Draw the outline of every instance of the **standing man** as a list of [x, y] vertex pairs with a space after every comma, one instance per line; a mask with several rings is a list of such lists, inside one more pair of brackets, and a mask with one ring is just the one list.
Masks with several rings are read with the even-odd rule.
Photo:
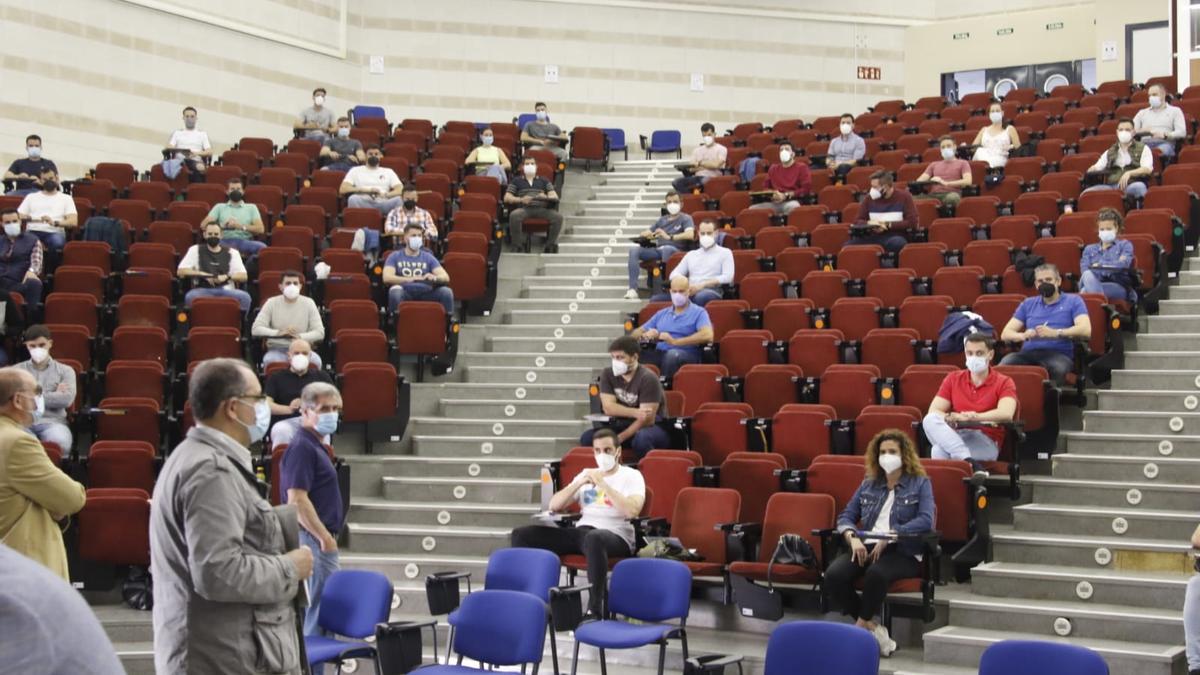
[[336, 469], [321, 439], [336, 432], [342, 404], [340, 393], [332, 384], [320, 382], [305, 386], [301, 396], [301, 429], [292, 439], [281, 460], [280, 490], [286, 504], [295, 504], [300, 525], [300, 542], [312, 551], [314, 565], [308, 588], [310, 603], [304, 618], [304, 635], [318, 635], [322, 633], [317, 624], [324, 582], [339, 568], [337, 537], [343, 525], [343, 506]]
[[41, 441], [58, 444], [64, 459], [70, 455], [73, 443], [73, 437], [67, 419], [67, 411], [76, 399], [76, 374], [71, 367], [53, 359], [51, 353], [53, 342], [49, 329], [44, 324], [32, 325], [24, 331], [23, 340], [31, 359], [15, 365], [33, 376], [41, 390], [44, 410], [42, 418], [30, 427], [30, 431]]
[[312, 91], [312, 106], [301, 110], [299, 118], [294, 125], [294, 130], [303, 132], [303, 137], [323, 142], [334, 131], [334, 114], [332, 110], [324, 106], [326, 98], [326, 89], [319, 87]]
[[189, 401], [197, 423], [167, 459], [157, 481], [152, 502], [150, 531], [154, 600], [153, 612], [156, 672], [216, 675], [230, 673], [300, 673], [301, 665], [293, 602], [299, 586], [313, 571], [313, 555], [306, 545], [286, 552], [280, 514], [271, 508], [254, 476], [249, 446], [264, 437], [271, 413], [254, 372], [242, 361], [222, 358], [201, 362], [189, 380]]
[[61, 530], [56, 522], [81, 510], [86, 500], [84, 486], [73, 480], [51, 463], [41, 444], [28, 429], [40, 419], [43, 407], [40, 389], [32, 375], [21, 369], [10, 367], [0, 369], [0, 540], [7, 546], [40, 563], [65, 580], [69, 580], [67, 558]]
[[538, 175], [538, 163], [535, 157], [525, 157], [522, 163], [522, 174], [516, 177], [509, 183], [503, 198], [504, 204], [512, 209], [509, 218], [509, 231], [513, 248], [519, 251], [525, 250], [527, 243], [527, 236], [524, 231], [524, 222], [528, 217], [546, 219], [549, 223], [544, 252], [548, 253], [557, 252], [557, 241], [564, 219], [557, 209], [558, 196], [551, 182]]

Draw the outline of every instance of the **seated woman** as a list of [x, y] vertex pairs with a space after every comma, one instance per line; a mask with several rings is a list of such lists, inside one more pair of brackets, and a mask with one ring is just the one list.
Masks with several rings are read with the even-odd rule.
[[635, 531], [629, 520], [640, 514], [645, 498], [645, 484], [642, 474], [636, 469], [619, 464], [621, 449], [615, 433], [609, 429], [600, 429], [593, 434], [592, 442], [598, 468], [582, 471], [568, 484], [552, 496], [549, 507], [552, 512], [562, 512], [574, 501], [579, 501], [582, 516], [574, 527], [533, 525], [516, 528], [511, 533], [511, 546], [546, 549], [559, 555], [582, 554], [586, 557], [589, 583], [592, 589], [589, 595], [588, 618], [600, 618], [606, 587], [609, 556], [630, 557], [635, 551]]
[[1104, 208], [1097, 214], [1097, 224], [1099, 243], [1088, 244], [1083, 251], [1080, 264], [1081, 273], [1079, 291], [1085, 293], [1102, 293], [1110, 300], [1136, 301], [1137, 295], [1133, 286], [1135, 282], [1132, 273], [1135, 261], [1132, 241], [1117, 238], [1124, 231], [1123, 218], [1116, 209]]
[[[931, 483], [920, 463], [914, 443], [905, 433], [897, 429], [884, 429], [871, 440], [865, 454], [866, 476], [837, 520], [837, 529], [850, 549], [835, 560], [825, 573], [824, 588], [834, 605], [856, 620], [856, 625], [874, 633], [883, 656], [889, 656], [896, 648], [885, 627], [873, 621], [881, 609], [889, 587], [896, 580], [919, 576], [922, 545], [919, 541], [876, 539], [863, 540], [859, 533], [910, 535], [932, 531], [934, 524], [934, 503]], [[860, 600], [853, 584], [860, 577], [864, 577], [863, 593]]]
[[511, 170], [511, 163], [504, 150], [494, 145], [494, 134], [491, 128], [485, 128], [480, 134], [482, 145], [475, 147], [464, 160], [465, 165], [474, 165], [475, 175], [484, 175], [496, 178], [503, 185], [508, 183], [507, 172]]
[[1021, 145], [1019, 134], [1013, 124], [1005, 127], [1003, 123], [1003, 108], [999, 102], [993, 102], [989, 107], [989, 117], [992, 123], [980, 129], [972, 144], [978, 148], [971, 159], [988, 162], [989, 168], [999, 168], [1005, 166], [1011, 150]]

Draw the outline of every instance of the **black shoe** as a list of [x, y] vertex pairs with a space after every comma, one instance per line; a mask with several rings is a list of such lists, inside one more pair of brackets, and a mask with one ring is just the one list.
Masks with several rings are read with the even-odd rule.
[[550, 254], [558, 254], [558, 244], [546, 244], [543, 250], [543, 253]]
[[972, 470], [973, 474], [973, 482], [977, 481], [980, 482], [986, 480], [989, 475], [988, 471], [984, 468], [982, 464], [976, 460], [972, 459], [967, 460]]

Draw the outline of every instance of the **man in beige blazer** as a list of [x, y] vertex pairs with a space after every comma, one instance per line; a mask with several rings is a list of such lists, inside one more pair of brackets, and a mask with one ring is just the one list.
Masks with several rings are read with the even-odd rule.
[[56, 522], [81, 510], [85, 502], [85, 487], [68, 477], [51, 462], [38, 439], [28, 429], [37, 422], [43, 409], [41, 393], [36, 381], [28, 372], [14, 367], [0, 369], [0, 540], [9, 547], [42, 564], [63, 578], [69, 580], [67, 560], [62, 534]]

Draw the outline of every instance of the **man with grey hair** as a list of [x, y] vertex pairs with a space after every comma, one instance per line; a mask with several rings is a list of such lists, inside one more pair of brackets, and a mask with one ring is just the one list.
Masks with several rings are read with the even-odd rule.
[[1157, 150], [1165, 157], [1175, 156], [1175, 142], [1188, 136], [1188, 127], [1182, 109], [1168, 104], [1165, 89], [1161, 84], [1154, 84], [1148, 88], [1148, 107], [1139, 111], [1133, 118], [1135, 134], [1145, 134], [1142, 140], [1145, 145]]
[[248, 446], [263, 438], [271, 414], [255, 374], [246, 363], [235, 359], [212, 359], [201, 363], [189, 380], [189, 401], [197, 423], [169, 456], [159, 476], [152, 501], [150, 533], [154, 599], [153, 614], [156, 672], [161, 673], [297, 673], [301, 671], [299, 638], [292, 604], [300, 585], [312, 572], [312, 553], [305, 545], [286, 552], [283, 529], [285, 522], [270, 505], [255, 478]]
[[1022, 343], [1021, 351], [1008, 353], [1001, 361], [1001, 365], [1036, 365], [1044, 367], [1052, 378], [1060, 385], [1064, 384], [1066, 376], [1074, 367], [1074, 339], [1087, 340], [1091, 335], [1091, 324], [1085, 302], [1078, 294], [1061, 293], [1061, 275], [1054, 264], [1042, 264], [1035, 269], [1035, 283], [1039, 295], [1028, 298], [1021, 303], [1001, 333], [1001, 340]]
[[335, 386], [322, 382], [315, 382], [304, 387], [301, 393], [300, 419], [301, 425], [283, 455], [277, 480], [285, 502], [296, 506], [301, 528], [300, 541], [312, 550], [314, 560], [313, 573], [309, 581], [309, 604], [304, 623], [304, 635], [321, 635], [317, 622], [324, 583], [339, 567], [337, 537], [342, 527], [345, 514], [336, 470], [329, 452], [322, 442], [322, 438], [333, 434], [337, 428], [343, 399]]

